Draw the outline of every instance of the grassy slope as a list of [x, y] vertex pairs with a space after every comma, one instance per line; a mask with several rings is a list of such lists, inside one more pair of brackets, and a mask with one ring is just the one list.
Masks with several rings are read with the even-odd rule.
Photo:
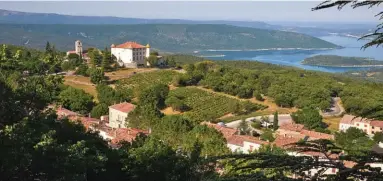
[[170, 25], [160, 24], [122, 25], [20, 25], [2, 24], [0, 27], [0, 42], [19, 45], [23, 45], [28, 41], [28, 46], [39, 48], [44, 48], [46, 41], [49, 41], [58, 48], [64, 50], [73, 49], [74, 41], [78, 39], [83, 41], [84, 48], [92, 46], [101, 48], [108, 47], [113, 43], [118, 44], [129, 40], [140, 42], [143, 44], [150, 43], [152, 47], [162, 51], [181, 52], [191, 52], [195, 50], [218, 49], [251, 49], [274, 48], [334, 48], [336, 45], [311, 36], [290, 32], [257, 29], [231, 26], [227, 25], [194, 25], [174, 24]]

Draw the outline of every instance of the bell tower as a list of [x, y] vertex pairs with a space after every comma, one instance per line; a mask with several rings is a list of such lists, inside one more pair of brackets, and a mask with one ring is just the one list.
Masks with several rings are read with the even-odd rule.
[[75, 50], [76, 54], [81, 55], [82, 55], [83, 50], [82, 47], [82, 42], [79, 40], [78, 39], [75, 43]]

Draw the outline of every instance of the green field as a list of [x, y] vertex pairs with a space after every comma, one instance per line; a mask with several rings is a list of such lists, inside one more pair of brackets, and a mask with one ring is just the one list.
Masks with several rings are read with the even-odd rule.
[[[239, 100], [231, 98], [225, 96], [212, 93], [196, 88], [186, 87], [183, 87], [170, 91], [169, 96], [183, 97], [182, 98], [185, 104], [192, 109], [184, 113], [185, 116], [189, 118], [195, 122], [209, 121], [213, 121], [231, 112], [230, 104], [231, 105], [236, 102], [240, 102]], [[258, 109], [264, 108], [264, 106], [258, 105]]]
[[169, 84], [178, 73], [174, 71], [170, 70], [158, 70], [160, 71], [155, 71], [143, 73], [139, 73], [131, 77], [126, 79], [122, 79], [118, 81], [117, 85], [127, 86], [132, 88], [135, 95], [137, 97], [141, 90], [145, 89], [145, 88], [158, 83]]
[[312, 57], [306, 58], [303, 62], [302, 60], [302, 64], [310, 65], [325, 66], [336, 67], [340, 67], [369, 66], [375, 66], [379, 65], [379, 66], [383, 65], [383, 61], [380, 61], [368, 58], [360, 57], [349, 57], [333, 55], [317, 55]]

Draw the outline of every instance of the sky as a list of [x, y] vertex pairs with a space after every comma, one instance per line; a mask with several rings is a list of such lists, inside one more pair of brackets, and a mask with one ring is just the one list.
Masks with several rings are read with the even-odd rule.
[[340, 11], [334, 8], [311, 12], [311, 9], [320, 3], [320, 1], [240, 1], [242, 2], [234, 1], [231, 2], [227, 1], [117, 1], [113, 2], [101, 1], [94, 2], [88, 1], [30, 1], [25, 2], [5, 1], [0, 1], [0, 9], [31, 12], [50, 13], [73, 15], [98, 16], [108, 16], [155, 19], [179, 19], [202, 20], [229, 20], [260, 21], [271, 22], [276, 21], [280, 22], [289, 21], [314, 22], [363, 22], [378, 22], [378, 20], [374, 15], [378, 13], [378, 8], [370, 9], [364, 8], [352, 9], [348, 7]]

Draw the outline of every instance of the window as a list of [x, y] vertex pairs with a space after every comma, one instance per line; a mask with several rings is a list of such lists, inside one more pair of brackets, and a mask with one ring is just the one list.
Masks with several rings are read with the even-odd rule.
[[366, 123], [364, 126], [365, 127], [367, 127]]
[[372, 135], [373, 134], [376, 132], [372, 131]]
[[383, 128], [380, 128], [381, 132], [383, 129]]
[[367, 130], [365, 128], [364, 131], [365, 132], [367, 133]]
[[372, 129], [374, 129], [374, 126], [372, 126]]
[[359, 126], [359, 123], [357, 123], [357, 126]]
[[250, 145], [249, 153], [250, 152], [254, 151], [253, 150], [253, 145]]

